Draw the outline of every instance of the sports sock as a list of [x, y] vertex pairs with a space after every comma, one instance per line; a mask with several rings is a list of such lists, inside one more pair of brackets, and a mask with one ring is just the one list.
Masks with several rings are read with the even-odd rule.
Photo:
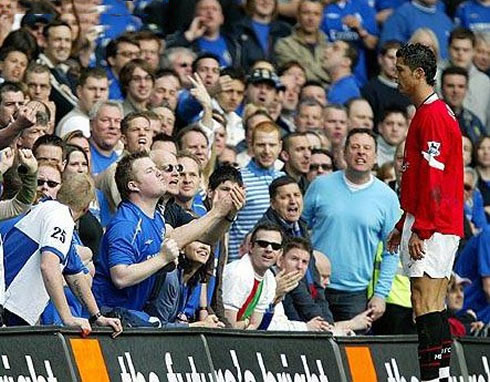
[[438, 381], [439, 375], [439, 369], [441, 365], [442, 319], [440, 312], [431, 312], [417, 317], [416, 322], [419, 340], [418, 351], [418, 355], [420, 370], [421, 381]]
[[441, 382], [449, 382], [450, 374], [450, 365], [451, 351], [452, 339], [448, 319], [447, 310], [445, 310], [440, 312], [442, 323], [441, 362], [439, 372], [439, 377]]

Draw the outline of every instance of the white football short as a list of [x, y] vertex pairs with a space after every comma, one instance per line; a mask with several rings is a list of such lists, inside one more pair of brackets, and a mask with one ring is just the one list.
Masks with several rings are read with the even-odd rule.
[[412, 233], [411, 229], [415, 220], [412, 215], [407, 214], [404, 224], [400, 246], [400, 256], [405, 274], [409, 277], [422, 277], [424, 273], [433, 278], [450, 278], [456, 253], [458, 248], [460, 238], [455, 235], [448, 235], [435, 232], [429, 239], [424, 241], [425, 256], [419, 260], [414, 260], [410, 257], [408, 245], [410, 237]]

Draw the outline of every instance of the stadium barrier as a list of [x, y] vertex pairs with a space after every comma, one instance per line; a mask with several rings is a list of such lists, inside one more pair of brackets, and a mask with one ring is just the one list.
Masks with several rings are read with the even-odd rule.
[[[376, 381], [397, 382], [418, 382], [417, 345], [415, 336], [343, 337], [334, 338], [325, 334], [271, 333], [197, 329], [183, 330], [128, 330], [116, 339], [112, 339], [108, 330], [97, 330], [87, 338], [81, 338], [77, 331], [52, 327], [37, 328], [7, 328], [0, 330], [0, 382], [241, 382], [372, 382]], [[490, 382], [489, 358], [490, 354], [490, 339], [464, 338], [454, 342], [451, 370], [453, 382]]]

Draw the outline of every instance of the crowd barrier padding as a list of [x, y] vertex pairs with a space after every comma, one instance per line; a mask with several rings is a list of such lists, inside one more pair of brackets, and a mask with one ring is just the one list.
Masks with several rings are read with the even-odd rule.
[[[4, 328], [0, 330], [0, 382], [244, 382], [418, 382], [417, 343], [415, 336], [384, 336], [332, 337], [326, 334], [277, 332], [271, 333], [244, 331], [193, 329], [185, 330], [126, 330], [118, 339], [111, 339], [109, 330], [97, 329], [88, 338], [82, 338], [77, 331], [52, 327], [38, 328]], [[451, 382], [490, 382], [490, 339], [463, 338], [454, 343], [451, 369], [452, 377]]]

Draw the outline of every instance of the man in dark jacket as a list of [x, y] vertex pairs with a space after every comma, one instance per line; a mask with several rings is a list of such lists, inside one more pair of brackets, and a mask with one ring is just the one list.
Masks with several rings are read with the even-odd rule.
[[289, 24], [281, 21], [275, 20], [277, 13], [278, 1], [268, 2], [259, 2], [253, 0], [247, 2], [246, 9], [248, 17], [241, 19], [235, 29], [236, 40], [240, 42], [242, 50], [241, 60], [243, 68], [247, 71], [256, 61], [263, 60], [272, 61], [273, 47], [278, 39], [289, 35], [291, 31]]
[[[297, 182], [292, 178], [288, 176], [283, 176], [274, 180], [269, 187], [269, 192], [271, 205], [257, 224], [268, 222], [276, 224], [282, 228], [285, 239], [296, 237], [301, 237], [309, 239], [309, 235], [305, 221], [301, 217], [303, 206], [303, 196]], [[320, 285], [318, 272], [316, 271], [314, 258], [312, 258], [308, 267], [304, 280], [311, 291], [316, 295], [315, 288]]]

